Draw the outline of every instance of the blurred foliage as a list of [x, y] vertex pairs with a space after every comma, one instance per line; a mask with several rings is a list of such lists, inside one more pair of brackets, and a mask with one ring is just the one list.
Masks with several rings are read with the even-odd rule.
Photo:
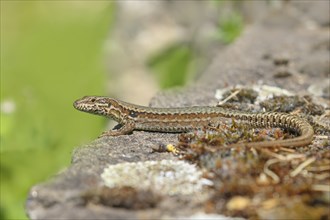
[[243, 29], [243, 19], [241, 15], [239, 13], [231, 12], [231, 14], [225, 17], [221, 16], [219, 19], [219, 27], [218, 36], [221, 41], [227, 44], [231, 43], [238, 37], [239, 37]]
[[[195, 56], [195, 52], [190, 46], [189, 48], [189, 43], [179, 43], [168, 47], [151, 57], [148, 62], [148, 65], [156, 77], [158, 83], [162, 89], [166, 89], [177, 86], [181, 86], [185, 85], [194, 74], [196, 62], [199, 58]], [[217, 39], [226, 44], [232, 43], [238, 37], [239, 37], [243, 29], [243, 17], [238, 13], [232, 12], [227, 16], [219, 16], [219, 26], [218, 31], [215, 35]], [[219, 7], [220, 3], [215, 7]]]
[[191, 73], [191, 68], [194, 61], [193, 52], [186, 44], [177, 44], [167, 48], [165, 50], [154, 56], [149, 60], [148, 65], [151, 69], [155, 75], [160, 86], [163, 89], [184, 85], [187, 81], [188, 74]]
[[104, 43], [109, 32], [113, 15], [113, 3], [107, 2], [71, 1], [1, 1], [1, 128], [0, 132], [1, 144], [0, 152], [1, 156], [1, 219], [26, 219], [24, 208], [27, 194], [30, 187], [40, 181], [48, 179], [51, 173], [55, 173], [69, 164], [71, 156], [70, 152], [76, 146], [94, 138], [101, 132], [105, 119], [80, 114], [71, 106], [75, 99], [87, 94], [104, 94], [105, 75], [102, 62]]

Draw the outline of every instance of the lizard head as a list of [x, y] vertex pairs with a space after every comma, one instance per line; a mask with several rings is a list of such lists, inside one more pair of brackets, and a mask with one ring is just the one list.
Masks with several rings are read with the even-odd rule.
[[120, 111], [118, 102], [114, 99], [108, 97], [94, 96], [86, 96], [82, 98], [77, 100], [73, 103], [74, 108], [78, 109], [77, 110], [97, 115], [100, 115], [108, 117], [118, 122], [120, 122], [122, 118]]

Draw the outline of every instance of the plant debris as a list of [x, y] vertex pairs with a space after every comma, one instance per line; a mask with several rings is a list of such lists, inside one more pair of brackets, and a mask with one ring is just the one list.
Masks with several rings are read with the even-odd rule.
[[272, 98], [264, 101], [260, 103], [260, 106], [264, 108], [267, 111], [285, 112], [288, 113], [293, 111], [310, 115], [320, 115], [324, 113], [324, 108], [320, 105], [313, 103], [311, 97], [309, 96], [299, 97], [301, 96], [276, 96]]
[[223, 98], [225, 99], [233, 94], [236, 94], [227, 101], [229, 102], [250, 103], [254, 103], [258, 95], [258, 94], [255, 90], [247, 88], [234, 88], [229, 90], [223, 94]]
[[[196, 164], [205, 171], [204, 177], [213, 181], [211, 197], [204, 204], [204, 210], [208, 213], [218, 213], [230, 216], [258, 219], [282, 219], [286, 218], [297, 219], [329, 219], [330, 167], [330, 154], [329, 137], [325, 138], [323, 144], [319, 144], [316, 139], [312, 145], [296, 148], [273, 147], [269, 148], [240, 147], [230, 148], [231, 144], [242, 142], [253, 142], [286, 139], [294, 137], [294, 135], [285, 130], [277, 128], [267, 129], [252, 129], [244, 124], [238, 124], [233, 120], [229, 123], [222, 124], [215, 127], [206, 127], [202, 130], [179, 135], [179, 142], [177, 146], [181, 151], [181, 158]], [[294, 96], [290, 97], [280, 96], [264, 101], [261, 105], [269, 111], [279, 111], [298, 114], [311, 115], [319, 115], [324, 112], [324, 108], [311, 102], [311, 98]]]

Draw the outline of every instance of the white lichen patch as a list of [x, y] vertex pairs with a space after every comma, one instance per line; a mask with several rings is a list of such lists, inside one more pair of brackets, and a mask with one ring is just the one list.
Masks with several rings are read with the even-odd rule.
[[212, 185], [211, 181], [202, 177], [202, 172], [196, 166], [183, 161], [161, 160], [163, 161], [151, 161], [124, 163], [117, 164], [106, 167], [101, 175], [105, 185], [111, 188], [116, 187], [128, 186], [144, 190], [151, 190], [163, 195], [187, 195], [202, 191], [203, 187], [207, 185]]
[[267, 99], [272, 98], [275, 96], [279, 96], [283, 95], [288, 96], [292, 96], [295, 94], [287, 90], [283, 89], [279, 87], [271, 86], [262, 84], [262, 82], [259, 83], [253, 85], [249, 87], [248, 86], [244, 86], [239, 84], [234, 87], [227, 88], [221, 89], [216, 90], [215, 97], [216, 99], [221, 100], [223, 99], [223, 96], [226, 92], [231, 90], [232, 89], [252, 89], [258, 93], [258, 96], [255, 101], [255, 104], [259, 104], [261, 102], [266, 100]]
[[193, 214], [194, 215], [188, 217], [184, 216], [177, 218], [178, 219], [196, 220], [203, 220], [207, 219], [208, 220], [245, 220], [244, 218], [236, 217], [231, 217], [217, 214], [211, 213], [205, 213], [200, 212]]

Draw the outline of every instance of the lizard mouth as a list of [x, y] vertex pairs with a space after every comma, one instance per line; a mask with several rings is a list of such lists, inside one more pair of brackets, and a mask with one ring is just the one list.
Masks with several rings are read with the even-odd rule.
[[80, 100], [76, 100], [73, 104], [74, 108], [78, 110], [83, 111], [87, 108], [86, 107], [82, 102], [81, 104]]
[[79, 104], [77, 99], [73, 104], [74, 108], [79, 110]]

